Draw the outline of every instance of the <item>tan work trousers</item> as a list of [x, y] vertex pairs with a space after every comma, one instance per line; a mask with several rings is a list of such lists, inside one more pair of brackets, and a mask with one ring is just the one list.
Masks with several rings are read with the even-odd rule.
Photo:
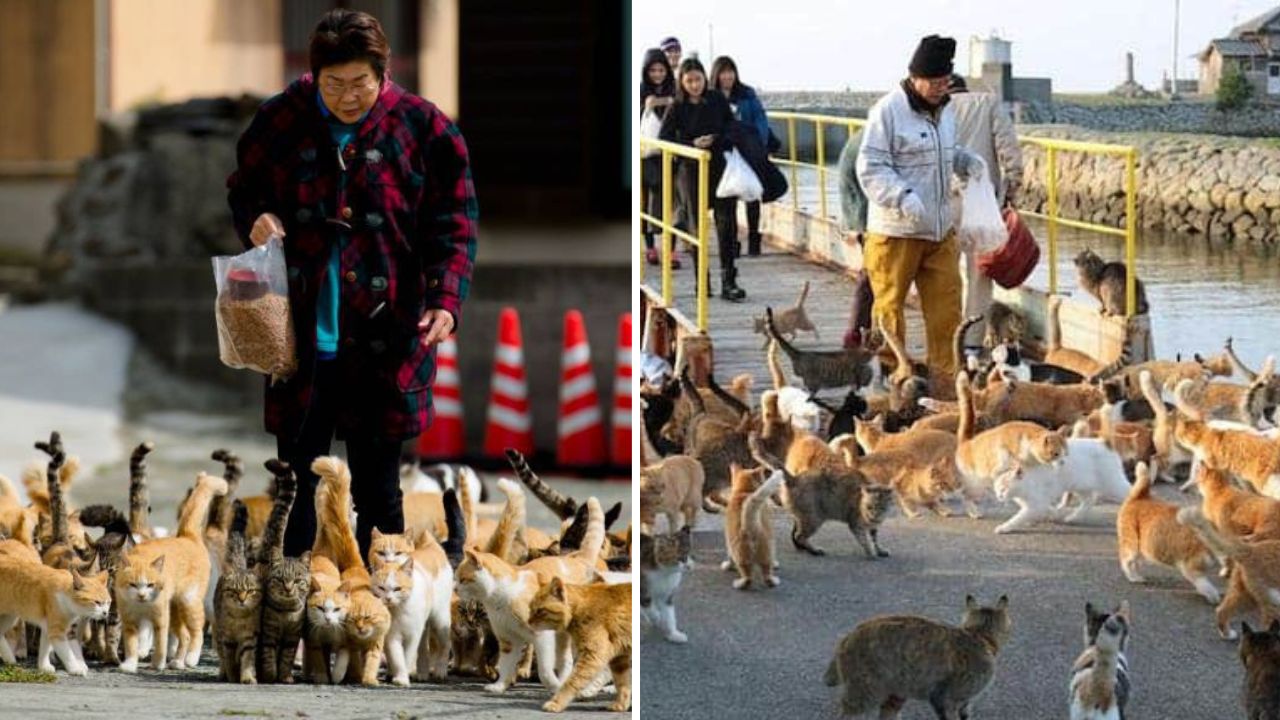
[[925, 323], [928, 365], [947, 376], [953, 376], [957, 370], [952, 355], [952, 337], [961, 320], [962, 283], [960, 278], [958, 244], [953, 231], [940, 242], [912, 238], [892, 237], [868, 233], [865, 240], [864, 261], [874, 295], [874, 315], [887, 332], [891, 332], [905, 343], [905, 326], [904, 305], [909, 290], [914, 282], [919, 294]]

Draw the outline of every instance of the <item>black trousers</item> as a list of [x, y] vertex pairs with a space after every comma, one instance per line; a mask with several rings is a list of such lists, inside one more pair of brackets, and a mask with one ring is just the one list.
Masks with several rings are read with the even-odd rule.
[[[733, 270], [738, 254], [738, 226], [736, 210], [738, 202], [737, 198], [715, 198], [715, 192], [723, 166], [723, 159], [718, 164], [712, 161], [709, 188], [711, 208], [714, 215], [715, 230], [722, 270]], [[697, 200], [698, 196], [697, 175], [697, 165], [693, 163], [682, 163], [678, 169], [677, 182], [681, 204], [685, 209], [684, 218], [697, 218]], [[698, 229], [695, 222], [691, 222], [687, 231], [696, 235]]]
[[[315, 492], [319, 479], [310, 469], [315, 458], [328, 455], [335, 435], [338, 414], [345, 404], [338, 378], [337, 368], [339, 360], [318, 361], [311, 405], [298, 438], [277, 437], [278, 457], [291, 465], [298, 480], [298, 492], [285, 530], [284, 551], [287, 556], [298, 557], [313, 546], [317, 527]], [[385, 533], [399, 533], [404, 531], [403, 498], [399, 481], [400, 442], [372, 434], [345, 437], [348, 464], [352, 475], [352, 499], [357, 518], [356, 535], [362, 559], [367, 557], [373, 527]]]
[[749, 237], [754, 237], [759, 235], [761, 209], [761, 205], [760, 201], [752, 201], [745, 203]]

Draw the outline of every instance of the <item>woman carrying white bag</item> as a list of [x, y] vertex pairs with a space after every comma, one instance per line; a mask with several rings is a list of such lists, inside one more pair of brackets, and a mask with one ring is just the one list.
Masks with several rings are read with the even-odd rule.
[[[721, 298], [735, 302], [742, 302], [747, 295], [737, 284], [736, 258], [738, 254], [736, 205], [739, 197], [720, 197], [717, 191], [726, 169], [726, 154], [731, 148], [727, 139], [729, 128], [734, 119], [730, 105], [719, 92], [708, 92], [707, 77], [703, 66], [695, 57], [681, 61], [674, 104], [668, 109], [660, 131], [660, 139], [711, 151], [709, 187], [714, 196], [711, 200], [714, 214], [721, 269]], [[677, 166], [677, 185], [685, 210], [684, 217], [689, 219], [689, 232], [697, 233], [697, 184], [698, 162], [679, 158]], [[695, 270], [698, 256], [694, 253]]]

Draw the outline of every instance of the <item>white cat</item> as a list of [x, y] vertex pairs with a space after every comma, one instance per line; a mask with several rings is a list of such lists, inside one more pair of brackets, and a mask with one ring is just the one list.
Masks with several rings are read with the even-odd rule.
[[[423, 533], [420, 546], [409, 554], [388, 546], [376, 556], [379, 562], [371, 577], [371, 588], [374, 594], [386, 604], [390, 612], [391, 622], [385, 641], [385, 650], [391, 683], [402, 686], [409, 685], [411, 667], [416, 678], [442, 681], [446, 678], [450, 643], [453, 572], [444, 551], [431, 535]], [[379, 535], [375, 527], [375, 542]]]
[[788, 385], [784, 385], [776, 389], [780, 417], [797, 429], [812, 433], [819, 433], [822, 426], [821, 419], [821, 408], [809, 399], [811, 395], [803, 389]]
[[1057, 502], [1069, 493], [1079, 498], [1079, 505], [1063, 519], [1067, 524], [1079, 520], [1100, 500], [1120, 504], [1126, 499], [1130, 488], [1120, 457], [1100, 439], [1072, 437], [1067, 440], [1068, 451], [1059, 465], [1022, 465], [1011, 460], [1006, 461], [1006, 470], [998, 475], [994, 483], [995, 496], [1001, 500], [1012, 500], [1021, 507], [1014, 516], [994, 529], [996, 533], [1008, 533], [1028, 526], [1043, 519], [1056, 519], [1058, 514]]
[[441, 494], [448, 489], [458, 490], [458, 481], [467, 481], [471, 497], [479, 501], [485, 501], [483, 485], [476, 471], [468, 465], [440, 463], [420, 468], [416, 463], [406, 463], [401, 466], [401, 487], [403, 492], [421, 492]]

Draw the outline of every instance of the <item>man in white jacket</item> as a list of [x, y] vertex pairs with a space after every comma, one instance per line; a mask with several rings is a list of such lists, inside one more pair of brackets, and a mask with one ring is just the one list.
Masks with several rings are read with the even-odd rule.
[[[1005, 203], [1013, 204], [1022, 181], [1023, 161], [1013, 124], [998, 98], [992, 93], [968, 91], [966, 80], [961, 75], [953, 75], [950, 84], [950, 106], [954, 109], [956, 120], [956, 142], [985, 160], [989, 179], [996, 193], [998, 203], [1002, 208]], [[992, 298], [992, 280], [978, 271], [976, 254], [969, 249], [961, 248], [964, 259], [964, 316], [985, 315]], [[985, 323], [979, 323], [969, 329], [964, 342], [968, 348], [980, 346], [985, 329]]]
[[922, 39], [909, 64], [909, 77], [870, 109], [857, 162], [857, 175], [869, 199], [864, 261], [875, 299], [873, 313], [886, 330], [905, 340], [904, 301], [913, 282], [917, 288], [924, 312], [929, 367], [948, 377], [956, 373], [950, 344], [961, 317], [961, 287], [958, 246], [949, 205], [952, 173], [966, 179], [973, 156], [956, 144], [954, 112], [946, 105], [956, 41], [932, 35]]

